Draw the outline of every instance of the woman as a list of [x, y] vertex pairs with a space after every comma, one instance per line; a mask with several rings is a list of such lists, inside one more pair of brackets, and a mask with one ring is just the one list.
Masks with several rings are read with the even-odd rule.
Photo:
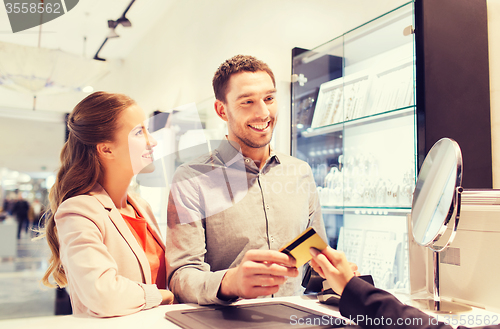
[[[443, 323], [413, 307], [401, 303], [392, 295], [385, 291], [376, 288], [354, 275], [349, 263], [343, 253], [328, 247], [321, 252], [314, 248], [309, 249], [313, 257], [311, 264], [315, 271], [328, 281], [333, 290], [341, 296], [339, 306], [339, 310], [342, 316], [355, 320], [360, 319], [357, 323], [361, 328], [408, 328], [421, 329], [426, 328], [431, 329], [452, 329], [452, 326]], [[484, 326], [483, 329], [490, 328], [500, 329], [500, 325]], [[466, 327], [461, 326], [457, 328], [465, 329]], [[411, 319], [411, 321], [403, 321], [406, 319]]]
[[51, 275], [59, 287], [68, 286], [74, 314], [86, 314], [100, 317], [119, 316], [173, 302], [173, 295], [166, 288], [165, 247], [160, 235], [157, 223], [148, 204], [144, 201], [127, 193], [127, 189], [133, 176], [153, 162], [152, 149], [157, 143], [147, 132], [144, 125], [146, 118], [141, 108], [126, 95], [97, 92], [88, 96], [75, 107], [68, 119], [68, 138], [61, 152], [61, 166], [55, 183], [50, 192], [50, 209], [46, 220], [45, 232], [52, 254], [49, 267], [43, 278], [44, 285], [53, 286], [48, 280]]

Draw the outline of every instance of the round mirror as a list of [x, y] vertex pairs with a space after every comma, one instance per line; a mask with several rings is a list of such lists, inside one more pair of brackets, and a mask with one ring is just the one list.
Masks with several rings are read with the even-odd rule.
[[[462, 159], [460, 147], [454, 140], [447, 138], [443, 138], [437, 142], [430, 150], [425, 159], [419, 173], [413, 197], [411, 214], [412, 230], [415, 241], [422, 246], [427, 246], [435, 250], [434, 244], [442, 235], [446, 230], [448, 224], [451, 218], [456, 226], [457, 210], [460, 207], [458, 199], [458, 189], [461, 185], [462, 169]], [[449, 241], [441, 250], [445, 248], [451, 241]]]
[[[425, 159], [419, 173], [412, 203], [411, 219], [413, 236], [416, 242], [433, 250], [433, 267], [434, 271], [433, 290], [433, 299], [416, 299], [417, 306], [437, 312], [452, 313], [468, 311], [471, 307], [452, 302], [441, 301], [439, 289], [439, 253], [447, 248], [454, 238], [456, 233], [460, 212], [460, 204], [463, 190], [461, 186], [462, 170], [462, 159], [460, 147], [453, 139], [443, 138], [432, 147]], [[451, 232], [444, 245], [438, 246], [437, 242], [446, 231], [451, 219], [453, 223]]]

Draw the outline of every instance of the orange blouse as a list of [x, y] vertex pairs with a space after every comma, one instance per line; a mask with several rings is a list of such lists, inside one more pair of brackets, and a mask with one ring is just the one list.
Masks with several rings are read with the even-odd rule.
[[136, 218], [134, 218], [121, 214], [139, 244], [145, 252], [149, 262], [151, 270], [152, 283], [155, 283], [159, 289], [166, 289], [166, 273], [165, 254], [164, 250], [161, 246], [160, 242], [157, 241], [152, 233], [147, 221], [136, 212]]

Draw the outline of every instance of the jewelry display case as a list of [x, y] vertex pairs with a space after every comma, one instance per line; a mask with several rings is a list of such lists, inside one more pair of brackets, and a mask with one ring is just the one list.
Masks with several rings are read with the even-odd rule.
[[372, 274], [376, 285], [382, 288], [408, 288], [407, 218], [417, 173], [430, 147], [441, 138], [451, 138], [458, 142], [463, 153], [464, 188], [492, 188], [492, 158], [487, 13], [486, 0], [414, 0], [312, 50], [296, 48], [292, 50], [292, 112], [291, 153], [310, 163], [318, 187], [330, 246], [346, 251], [348, 258], [358, 263], [362, 274]]
[[312, 50], [296, 48], [292, 50], [292, 155], [306, 161], [311, 165], [317, 187], [330, 246], [345, 252], [348, 259], [359, 266], [361, 274], [371, 274], [377, 287], [388, 289], [408, 289], [407, 215], [410, 211], [413, 191], [416, 178], [417, 153], [416, 140], [415, 72], [414, 21], [414, 3], [410, 2]]

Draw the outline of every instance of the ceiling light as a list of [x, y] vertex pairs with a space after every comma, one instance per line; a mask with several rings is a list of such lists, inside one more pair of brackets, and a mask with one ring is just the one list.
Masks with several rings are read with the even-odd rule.
[[131, 1], [125, 10], [120, 18], [115, 21], [113, 20], [108, 20], [108, 26], [111, 30], [109, 34], [105, 39], [99, 48], [94, 56], [94, 60], [105, 61], [105, 59], [99, 57], [99, 54], [102, 49], [108, 40], [108, 39], [118, 37], [118, 36], [114, 30], [119, 24], [120, 24], [125, 27], [129, 27], [132, 25], [130, 21], [125, 17], [130, 8], [136, 0], [131, 0]]
[[27, 183], [31, 181], [31, 177], [28, 174], [22, 173], [17, 177], [17, 181], [20, 183]]
[[117, 28], [116, 27], [118, 24], [118, 22], [113, 20], [109, 20], [107, 21], [108, 23], [108, 27], [111, 29]]
[[19, 186], [19, 190], [22, 191], [32, 191], [33, 189], [33, 185], [31, 184], [20, 184]]
[[4, 188], [7, 186], [17, 186], [17, 181], [15, 180], [11, 180], [5, 179], [2, 182], [2, 186], [3, 184]]
[[131, 27], [132, 25], [130, 21], [130, 20], [125, 17], [123, 17], [119, 18], [116, 22], [118, 24], [120, 24], [125, 27]]
[[120, 24], [124, 27], [131, 27], [132, 25], [132, 24], [129, 19], [123, 16], [121, 17], [115, 21], [113, 20], [108, 20], [108, 26], [110, 29], [114, 29]]
[[50, 175], [52, 176], [48, 176], [45, 180], [44, 184], [46, 189], [50, 189], [55, 183], [56, 178], [55, 175]]
[[90, 93], [94, 91], [94, 88], [91, 86], [87, 86], [83, 88], [82, 91], [86, 93]]
[[120, 36], [116, 33], [116, 32], [114, 28], [112, 30], [111, 28], [107, 36], [108, 39], [112, 38], [116, 38]]

